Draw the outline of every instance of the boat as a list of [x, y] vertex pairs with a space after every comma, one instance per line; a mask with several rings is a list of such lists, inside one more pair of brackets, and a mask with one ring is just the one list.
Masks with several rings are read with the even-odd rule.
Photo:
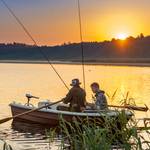
[[[49, 108], [44, 108], [27, 114], [19, 116], [14, 118], [14, 120], [19, 120], [24, 121], [30, 123], [36, 123], [44, 125], [49, 125], [50, 127], [54, 127], [59, 126], [61, 118], [60, 120], [60, 116], [61, 117], [66, 121], [70, 123], [72, 123], [75, 119], [76, 118], [78, 120], [83, 120], [86, 118], [102, 120], [105, 117], [117, 118], [120, 112], [121, 111], [115, 110], [109, 110], [105, 111], [95, 110], [91, 110], [87, 109], [83, 112], [73, 112], [67, 111], [57, 110], [57, 106], [64, 105], [63, 102], [62, 104], [58, 104], [54, 105]], [[34, 109], [38, 108], [34, 106], [21, 104], [19, 103], [14, 102], [10, 104], [12, 115], [12, 116], [16, 116], [17, 115], [33, 109]], [[128, 120], [133, 116], [133, 113], [131, 111], [125, 110], [124, 111], [126, 116]], [[39, 102], [40, 106], [37, 107], [42, 107], [41, 106], [41, 103], [43, 102]], [[102, 121], [101, 123], [103, 123]]]

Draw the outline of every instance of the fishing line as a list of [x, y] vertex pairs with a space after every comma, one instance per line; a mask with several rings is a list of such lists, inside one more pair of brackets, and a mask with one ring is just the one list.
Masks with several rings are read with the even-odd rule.
[[33, 42], [35, 46], [37, 46], [38, 49], [41, 54], [43, 55], [44, 59], [46, 59], [48, 63], [52, 68], [53, 70], [57, 75], [66, 88], [69, 90], [68, 86], [67, 85], [64, 80], [63, 80], [61, 76], [51, 62], [47, 56], [45, 52], [43, 52], [41, 48], [40, 48], [35, 40], [31, 34], [24, 25], [21, 21], [16, 15], [13, 11], [4, 0], [1, 0], [1, 1], [8, 10], [10, 13], [15, 19], [22, 28], [24, 31]]
[[78, 6], [78, 13], [79, 21], [80, 35], [81, 51], [82, 57], [82, 69], [83, 79], [84, 87], [84, 91], [86, 89], [85, 80], [85, 73], [84, 60], [85, 62], [84, 57], [84, 48], [83, 41], [82, 28], [81, 15], [80, 2], [80, 0], [77, 0]]

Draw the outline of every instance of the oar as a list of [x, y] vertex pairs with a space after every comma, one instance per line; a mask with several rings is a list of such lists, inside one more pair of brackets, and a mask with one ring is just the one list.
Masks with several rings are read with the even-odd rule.
[[59, 100], [59, 101], [46, 105], [38, 108], [27, 111], [24, 112], [20, 114], [10, 117], [5, 118], [0, 120], [0, 124], [4, 123], [12, 119], [14, 119], [21, 116], [31, 113], [35, 111], [37, 111], [44, 108], [54, 105], [63, 101], [64, 100]]
[[146, 104], [145, 107], [141, 107], [129, 105], [122, 106], [112, 105], [108, 105], [108, 107], [112, 107], [121, 108], [126, 108], [132, 110], [141, 111], [145, 111], [146, 113], [149, 109]]

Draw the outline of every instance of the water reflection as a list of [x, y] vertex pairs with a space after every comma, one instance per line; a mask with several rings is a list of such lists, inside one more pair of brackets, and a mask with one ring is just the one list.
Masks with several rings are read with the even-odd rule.
[[47, 126], [43, 126], [39, 124], [29, 124], [25, 122], [15, 121], [13, 121], [11, 125], [11, 129], [2, 131], [0, 133], [1, 138], [6, 139], [9, 144], [15, 149], [13, 150], [49, 150], [53, 146], [52, 150], [53, 149], [56, 148], [58, 144], [57, 139], [53, 145], [50, 145], [49, 141], [46, 136], [46, 130], [49, 130], [49, 127]]
[[47, 129], [49, 129], [49, 126], [44, 126], [40, 124], [32, 123], [28, 124], [30, 123], [24, 122], [21, 120], [16, 120], [18, 121], [14, 120], [16, 121], [13, 120], [11, 126], [12, 130], [17, 132], [24, 133], [29, 133], [34, 136], [35, 135], [45, 135], [46, 128]]

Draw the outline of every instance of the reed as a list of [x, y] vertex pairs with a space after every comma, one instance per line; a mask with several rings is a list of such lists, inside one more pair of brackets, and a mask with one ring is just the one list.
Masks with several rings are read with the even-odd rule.
[[4, 140], [0, 139], [3, 143], [2, 150], [13, 150], [11, 146]]
[[[103, 150], [120, 149], [118, 148], [125, 150], [143, 150], [145, 145], [149, 150], [150, 148], [150, 141], [144, 139], [144, 136], [141, 136], [137, 127], [137, 121], [133, 117], [129, 122], [127, 118], [124, 111], [120, 111], [122, 112], [119, 112], [119, 116], [116, 118], [104, 117], [103, 120], [92, 119], [88, 118], [88, 117], [84, 120], [74, 119], [73, 123], [66, 122], [62, 116], [60, 116], [60, 126], [61, 136], [62, 134], [60, 149], [62, 149], [66, 148], [66, 144], [69, 145], [69, 149], [74, 150], [82, 149], [85, 150]], [[150, 137], [150, 135], [148, 130], [145, 126], [145, 130]], [[103, 121], [103, 125], [99, 122]]]

